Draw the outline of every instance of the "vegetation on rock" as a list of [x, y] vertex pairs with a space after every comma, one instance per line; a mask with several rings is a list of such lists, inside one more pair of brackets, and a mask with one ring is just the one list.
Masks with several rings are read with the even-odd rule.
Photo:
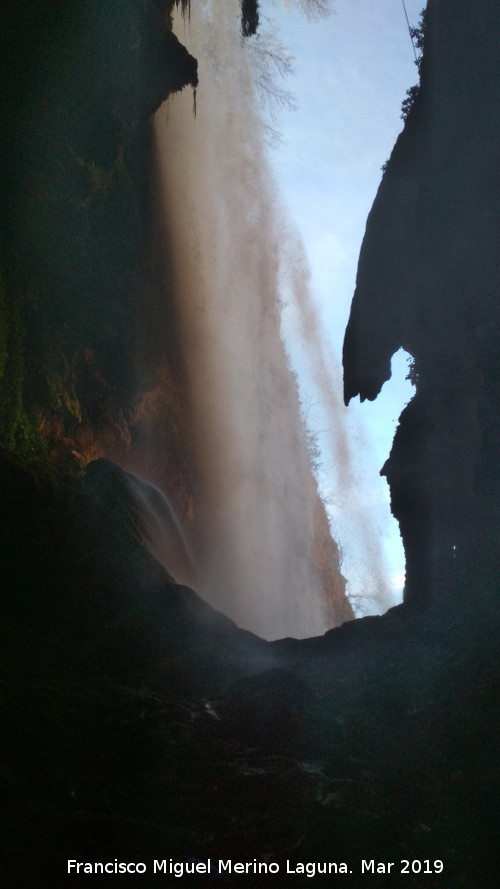
[[[415, 63], [421, 77], [425, 45], [425, 39], [428, 20], [427, 10], [424, 8], [421, 12], [418, 26], [409, 28], [410, 36], [414, 48], [415, 56]], [[414, 85], [407, 90], [405, 98], [402, 103], [402, 110], [401, 117], [405, 122], [415, 105], [420, 91], [420, 85]]]

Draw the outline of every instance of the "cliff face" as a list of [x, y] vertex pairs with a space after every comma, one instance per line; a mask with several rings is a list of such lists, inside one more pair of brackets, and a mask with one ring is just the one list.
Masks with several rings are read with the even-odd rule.
[[498, 331], [498, 287], [500, 282], [498, 149], [500, 130], [499, 30], [500, 8], [493, 1], [429, 0], [420, 91], [394, 149], [368, 219], [358, 267], [357, 284], [344, 343], [344, 383], [346, 404], [353, 396], [374, 400], [390, 374], [390, 358], [401, 346], [413, 356], [416, 395], [401, 415], [391, 454], [382, 471], [390, 483], [393, 513], [399, 519], [407, 560], [406, 601], [433, 604], [467, 586], [464, 579], [494, 563], [498, 524], [498, 418], [499, 376]]
[[61, 0], [34, 3], [5, 2], [0, 13], [5, 49], [0, 62], [3, 83], [2, 104], [8, 137], [1, 144], [3, 239], [0, 248], [0, 446], [29, 462], [33, 459], [74, 470], [102, 454], [121, 462], [134, 446], [140, 449], [149, 432], [143, 414], [155, 414], [151, 391], [166, 379], [162, 446], [180, 512], [188, 508], [184, 487], [190, 471], [184, 440], [185, 417], [178, 396], [178, 374], [173, 312], [156, 310], [169, 299], [168, 276], [154, 259], [156, 245], [153, 221], [155, 198], [150, 119], [157, 108], [172, 92], [197, 85], [197, 62], [172, 33], [172, 12], [177, 5], [187, 14], [187, 3], [173, 0], [92, 0], [82, 6]]
[[149, 144], [151, 114], [171, 93], [197, 83], [197, 64], [171, 32], [172, 0], [126, 0], [93, 0], [85, 5], [49, 0], [43, 3], [2, 3], [0, 22], [5, 39], [0, 68], [5, 131], [1, 146], [3, 234], [0, 256], [0, 443], [31, 458], [34, 451], [59, 458], [71, 448], [90, 457], [103, 437], [118, 452], [127, 448], [127, 419], [159, 365], [159, 341], [169, 339], [170, 331], [161, 329], [152, 338], [149, 319], [158, 289], [148, 254], [151, 193]]

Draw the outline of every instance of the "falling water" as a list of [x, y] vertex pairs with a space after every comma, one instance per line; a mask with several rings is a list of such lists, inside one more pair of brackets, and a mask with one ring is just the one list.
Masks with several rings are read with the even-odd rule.
[[133, 494], [140, 508], [141, 522], [141, 530], [145, 545], [158, 561], [164, 565], [178, 583], [196, 583], [196, 570], [189, 549], [189, 542], [172, 505], [160, 489], [141, 478], [130, 473], [126, 473], [126, 478]]
[[243, 625], [269, 638], [287, 635], [304, 636], [321, 633], [350, 616], [335, 543], [324, 544], [329, 531], [312, 470], [295, 378], [290, 369], [281, 333], [281, 305], [284, 281], [293, 273], [295, 293], [304, 307], [308, 301], [307, 274], [284, 216], [268, 169], [247, 54], [239, 33], [240, 3], [217, 0], [192, 6], [190, 20], [181, 25], [181, 37], [200, 64], [196, 116], [189, 91], [171, 97], [156, 116], [157, 151], [168, 250], [173, 259], [173, 281], [180, 341], [187, 380], [188, 406], [192, 432], [190, 445], [199, 483], [198, 524], [201, 529], [195, 544], [200, 593]]

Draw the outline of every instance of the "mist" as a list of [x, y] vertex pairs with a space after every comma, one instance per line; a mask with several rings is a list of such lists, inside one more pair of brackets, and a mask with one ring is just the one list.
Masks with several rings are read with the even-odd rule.
[[[170, 257], [177, 325], [184, 368], [190, 426], [190, 447], [197, 477], [196, 532], [192, 541], [200, 594], [243, 626], [267, 638], [316, 635], [352, 616], [344, 596], [345, 584], [312, 467], [296, 380], [283, 342], [282, 319], [283, 300], [293, 302], [300, 321], [301, 334], [325, 408], [331, 418], [336, 482], [344, 500], [353, 483], [350, 450], [310, 290], [309, 272], [300, 241], [281, 206], [266, 158], [263, 123], [259, 114], [248, 56], [239, 31], [239, 4], [217, 0], [191, 9], [190, 20], [177, 20], [179, 35], [200, 64], [195, 114], [192, 91], [171, 96], [155, 118], [159, 184], [166, 244]], [[366, 551], [377, 575], [380, 557], [366, 533]]]

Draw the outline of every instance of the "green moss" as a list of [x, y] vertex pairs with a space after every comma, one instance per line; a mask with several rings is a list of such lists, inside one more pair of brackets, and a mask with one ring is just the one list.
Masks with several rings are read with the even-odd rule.
[[8, 295], [4, 277], [2, 273], [1, 278], [0, 316], [0, 445], [9, 450], [30, 458], [37, 458], [45, 457], [47, 452], [40, 430], [39, 413], [36, 406], [26, 395], [26, 333], [24, 319], [25, 298], [20, 294], [16, 294], [14, 299]]
[[7, 309], [5, 297], [5, 280], [2, 272], [0, 269], [0, 386], [2, 383], [7, 357], [7, 346], [8, 342], [7, 335]]

